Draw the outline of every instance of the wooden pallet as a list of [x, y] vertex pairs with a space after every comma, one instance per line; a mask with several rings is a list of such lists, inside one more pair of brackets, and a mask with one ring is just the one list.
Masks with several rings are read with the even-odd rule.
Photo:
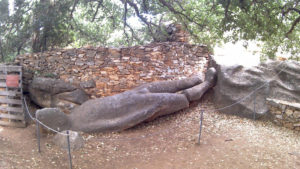
[[22, 67], [18, 66], [0, 65], [0, 125], [7, 126], [22, 127], [26, 127], [25, 117], [24, 110], [23, 96], [22, 83]]

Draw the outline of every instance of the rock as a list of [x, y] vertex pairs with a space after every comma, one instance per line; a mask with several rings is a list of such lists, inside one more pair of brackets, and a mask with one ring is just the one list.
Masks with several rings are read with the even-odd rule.
[[48, 78], [34, 78], [32, 82], [30, 83], [29, 88], [29, 92], [31, 100], [36, 104], [40, 106], [45, 108], [48, 107], [58, 107], [62, 109], [65, 113], [70, 113], [71, 110], [89, 99], [89, 97], [85, 92], [85, 91], [61, 80]]
[[[58, 131], [62, 131], [68, 129], [70, 126], [70, 124], [66, 117], [67, 117], [66, 114], [59, 109], [57, 108], [44, 108], [36, 111], [36, 118], [40, 121], [41, 121], [49, 127], [53, 129]], [[58, 117], [60, 118], [57, 118]]]
[[[84, 146], [84, 141], [82, 137], [78, 132], [74, 131], [69, 131], [69, 137], [70, 145], [70, 149], [74, 151], [74, 150], [78, 150]], [[67, 149], [68, 148], [67, 137], [68, 136], [64, 135], [58, 133], [58, 134], [55, 135], [53, 139], [53, 143], [63, 149]], [[63, 131], [62, 133], [67, 133], [67, 131]]]
[[[266, 104], [266, 98], [271, 98], [285, 100], [289, 101], [300, 102], [300, 63], [293, 61], [285, 61], [283, 62], [276, 62], [264, 63], [258, 66], [247, 68], [240, 65], [230, 66], [221, 65], [215, 62], [213, 65], [216, 69], [218, 73], [218, 79], [217, 84], [214, 88], [214, 102], [220, 108], [225, 106], [234, 104], [234, 105], [221, 110], [221, 112], [235, 114], [251, 118], [253, 117], [254, 103], [254, 98], [256, 97], [255, 103], [256, 117], [266, 114], [268, 111], [268, 107]], [[250, 94], [254, 89], [258, 89], [257, 92], [241, 102], [235, 103], [239, 101]]]
[[293, 124], [294, 127], [300, 127], [300, 121], [299, 123]]
[[283, 116], [281, 115], [275, 115], [276, 118], [282, 120], [283, 118]]
[[85, 89], [89, 88], [93, 88], [96, 87], [96, 84], [94, 80], [87, 80], [89, 81], [82, 82], [81, 81], [80, 86]]
[[293, 110], [287, 109], [285, 112], [286, 115], [288, 116], [292, 116], [293, 114]]
[[300, 118], [300, 111], [295, 111], [293, 115], [295, 119], [296, 118]]

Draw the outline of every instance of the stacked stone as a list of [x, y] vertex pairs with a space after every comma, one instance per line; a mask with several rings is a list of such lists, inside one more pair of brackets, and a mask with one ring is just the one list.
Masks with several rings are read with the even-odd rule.
[[274, 123], [278, 125], [283, 126], [287, 128], [292, 129], [299, 131], [300, 131], [300, 103], [294, 103], [286, 101], [273, 99], [267, 99], [267, 102], [270, 108], [270, 114], [272, 115]]
[[[64, 49], [39, 53], [21, 55], [16, 58], [15, 64], [22, 65], [26, 74], [33, 74], [37, 76], [60, 78], [75, 85], [81, 86], [88, 93], [94, 98], [96, 97], [107, 96], [122, 92], [137, 86], [143, 83], [161, 80], [171, 80], [183, 78], [191, 75], [205, 71], [208, 64], [209, 56], [208, 47], [178, 42], [163, 42], [159, 43], [154, 43], [147, 45], [122, 48], [88, 47], [76, 49]], [[30, 76], [26, 76], [27, 85], [30, 81]]]

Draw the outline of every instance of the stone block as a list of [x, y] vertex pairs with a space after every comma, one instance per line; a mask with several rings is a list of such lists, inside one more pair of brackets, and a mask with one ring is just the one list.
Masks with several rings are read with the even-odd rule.
[[[69, 137], [70, 145], [70, 149], [74, 151], [75, 150], [77, 150], [84, 146], [84, 141], [82, 137], [78, 132], [74, 131], [69, 131]], [[53, 143], [63, 149], [67, 149], [68, 148], [67, 137], [67, 136], [60, 134], [56, 134], [53, 139]], [[68, 132], [64, 131], [62, 133], [66, 134]]]
[[294, 118], [298, 118], [299, 120], [300, 116], [300, 110], [296, 111], [295, 111], [293, 115]]
[[288, 116], [292, 116], [294, 112], [292, 112], [294, 111], [290, 109], [286, 109], [285, 114]]

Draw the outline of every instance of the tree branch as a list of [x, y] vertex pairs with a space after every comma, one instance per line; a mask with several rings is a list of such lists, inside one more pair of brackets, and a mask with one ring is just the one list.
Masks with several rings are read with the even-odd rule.
[[75, 10], [76, 5], [78, 4], [79, 0], [75, 0], [73, 4], [73, 6], [70, 14], [70, 18], [74, 17], [73, 16], [73, 13]]
[[[146, 18], [141, 15], [137, 6], [137, 5], [129, 0], [127, 0], [127, 3], [132, 7], [133, 7], [138, 18], [139, 18], [143, 21], [142, 22], [146, 24], [149, 31], [149, 32], [154, 40], [155, 42], [157, 39], [154, 35], [153, 31], [151, 27], [151, 25], [158, 26], [150, 22], [148, 22]], [[124, 3], [124, 0], [122, 0], [122, 3]]]
[[124, 25], [123, 30], [126, 37], [127, 42], [128, 46], [130, 44], [129, 41], [129, 37], [126, 31], [127, 19], [127, 0], [125, 0], [124, 5], [124, 15], [123, 19], [124, 21]]
[[225, 7], [225, 15], [224, 13], [225, 17], [225, 20], [227, 20], [228, 16], [228, 12], [231, 1], [232, 0], [227, 0], [227, 3]]
[[293, 23], [290, 29], [286, 34], [286, 37], [288, 37], [288, 35], [292, 33], [296, 26], [300, 21], [300, 15]]
[[174, 13], [175, 14], [182, 16], [190, 22], [191, 22], [197, 25], [201, 28], [203, 29], [204, 25], [202, 24], [198, 24], [200, 23], [196, 22], [185, 14], [180, 11], [177, 11], [174, 7], [169, 4], [171, 3], [167, 3], [165, 0], [159, 0], [160, 3], [163, 3], [161, 4], [169, 9], [169, 11], [170, 11]]
[[92, 18], [92, 22], [94, 22], [94, 21], [99, 9], [103, 2], [103, 0], [99, 0], [101, 1], [98, 1], [98, 6], [97, 4], [96, 10]]

